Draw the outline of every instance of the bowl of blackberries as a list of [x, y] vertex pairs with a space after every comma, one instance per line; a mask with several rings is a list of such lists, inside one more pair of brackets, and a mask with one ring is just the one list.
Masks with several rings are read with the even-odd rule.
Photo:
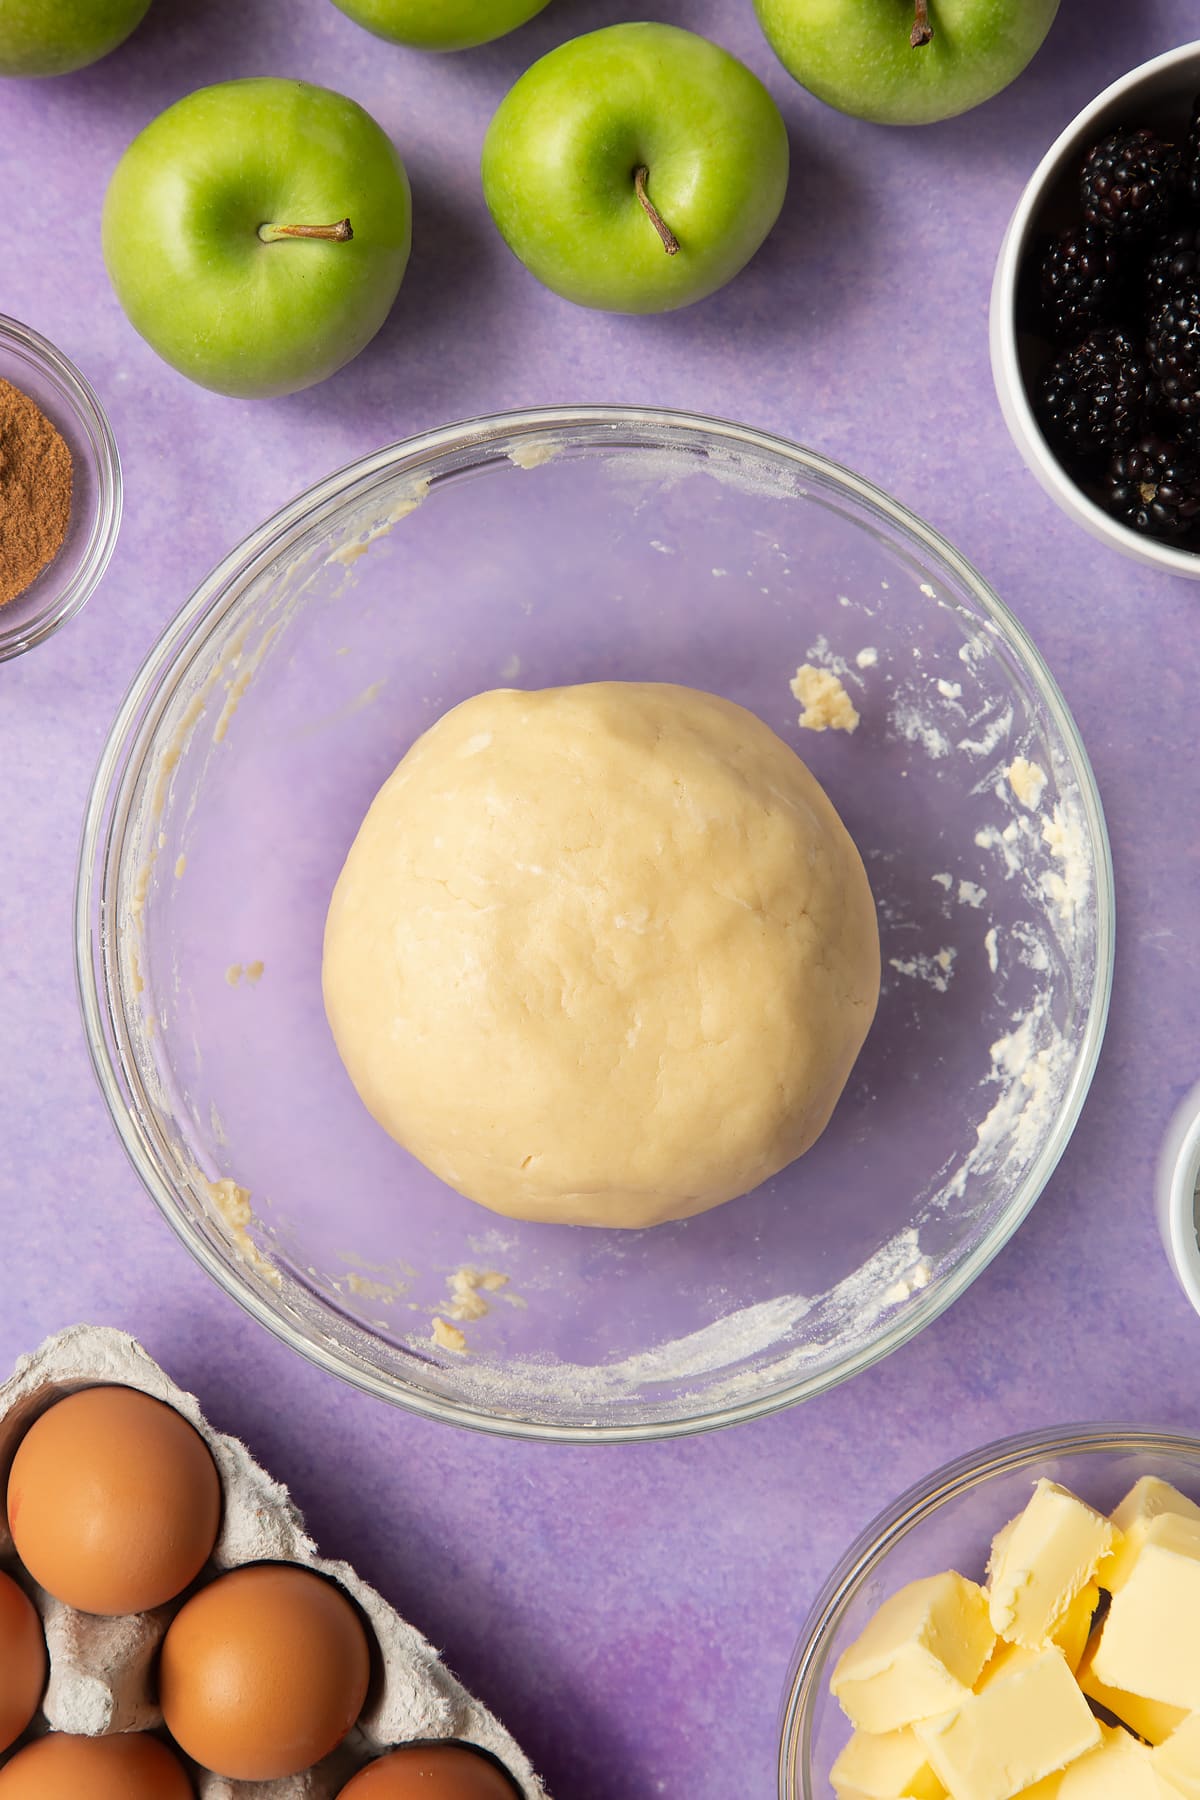
[[1200, 42], [1161, 55], [1117, 81], [1076, 117], [1043, 158], [1020, 199], [1000, 252], [992, 293], [990, 327], [992, 368], [1005, 420], [1026, 462], [1059, 505], [1094, 534], [1141, 561], [1200, 579]]

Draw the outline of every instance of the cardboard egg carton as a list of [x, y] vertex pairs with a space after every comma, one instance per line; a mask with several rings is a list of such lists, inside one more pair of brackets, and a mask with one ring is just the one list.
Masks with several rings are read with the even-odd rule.
[[[260, 1467], [241, 1443], [210, 1428], [193, 1396], [177, 1388], [134, 1339], [111, 1328], [78, 1326], [60, 1333], [21, 1361], [0, 1390], [0, 1482], [4, 1483], [19, 1441], [36, 1417], [54, 1401], [82, 1387], [115, 1383], [139, 1389], [173, 1407], [197, 1429], [209, 1447], [221, 1478], [224, 1502], [220, 1535], [200, 1582], [241, 1565], [261, 1561], [293, 1562], [315, 1570], [339, 1584], [359, 1607], [373, 1635], [372, 1680], [364, 1710], [350, 1734], [330, 1756], [302, 1775], [264, 1782], [233, 1781], [192, 1767], [199, 1800], [332, 1800], [355, 1772], [385, 1749], [416, 1740], [457, 1739], [491, 1752], [510, 1773], [523, 1800], [548, 1800], [528, 1760], [500, 1723], [451, 1676], [430, 1644], [346, 1564], [321, 1558], [286, 1490]], [[180, 1600], [145, 1614], [108, 1618], [79, 1613], [34, 1586], [18, 1565], [4, 1508], [0, 1505], [0, 1568], [16, 1574], [35, 1600], [45, 1625], [50, 1675], [42, 1711], [50, 1729], [92, 1736], [161, 1728], [154, 1670], [159, 1647]]]

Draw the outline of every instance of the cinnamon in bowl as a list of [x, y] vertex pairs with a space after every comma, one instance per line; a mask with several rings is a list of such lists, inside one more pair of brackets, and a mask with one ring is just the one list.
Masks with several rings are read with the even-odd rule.
[[71, 453], [62, 435], [27, 393], [0, 378], [0, 607], [17, 598], [55, 558], [65, 541], [71, 514], [73, 467]]

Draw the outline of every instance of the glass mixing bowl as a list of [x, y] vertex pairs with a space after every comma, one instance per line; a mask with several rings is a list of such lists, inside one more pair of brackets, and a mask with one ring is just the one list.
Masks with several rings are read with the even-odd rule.
[[856, 1638], [884, 1599], [912, 1580], [950, 1568], [982, 1581], [992, 1536], [1024, 1506], [1039, 1476], [1059, 1482], [1102, 1511], [1111, 1511], [1140, 1476], [1157, 1474], [1200, 1502], [1200, 1438], [1104, 1423], [1031, 1433], [1005, 1439], [947, 1465], [910, 1490], [871, 1523], [835, 1569], [813, 1605], [793, 1659], [784, 1696], [778, 1776], [778, 1800], [834, 1800], [829, 1771], [852, 1729], [827, 1687], [838, 1657]]
[[[223, 562], [177, 616], [132, 686], [104, 750], [86, 818], [77, 899], [77, 956], [86, 1029], [104, 1094], [139, 1174], [179, 1235], [219, 1283], [287, 1342], [366, 1390], [437, 1417], [512, 1434], [591, 1441], [669, 1435], [753, 1416], [820, 1391], [901, 1345], [964, 1290], [1028, 1212], [1064, 1148], [1095, 1067], [1110, 988], [1113, 917], [1110, 857], [1093, 775], [1063, 700], [1030, 641], [977, 574], [935, 533], [859, 478], [789, 444], [737, 426], [658, 412], [588, 407], [513, 414], [440, 430], [365, 458], [296, 500]], [[878, 1019], [829, 1130], [808, 1155], [755, 1193], [703, 1216], [638, 1233], [513, 1223], [456, 1196], [399, 1149], [366, 1114], [340, 1065], [323, 1014], [319, 974], [324, 913], [337, 872], [372, 795], [416, 736], [459, 699], [496, 685], [540, 686], [601, 678], [659, 679], [717, 691], [753, 709], [808, 757], [862, 849], [880, 909], [885, 980]], [[788, 681], [805, 661], [839, 672], [863, 719], [854, 735], [800, 731]], [[1005, 772], [1021, 756], [1036, 775], [1021, 804]], [[465, 1350], [434, 1341], [434, 1315], [464, 1332]]]

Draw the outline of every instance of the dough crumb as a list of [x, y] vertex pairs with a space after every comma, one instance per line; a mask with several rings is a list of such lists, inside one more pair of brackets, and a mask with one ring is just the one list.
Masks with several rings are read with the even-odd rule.
[[854, 732], [860, 723], [860, 716], [838, 676], [832, 672], [807, 664], [799, 667], [790, 685], [791, 693], [800, 703], [802, 709], [798, 722], [801, 728], [822, 732], [828, 729]]
[[947, 993], [956, 955], [955, 948], [943, 948], [933, 956], [918, 955], [908, 958], [889, 958], [890, 966], [900, 974], [926, 982], [938, 992]]
[[244, 972], [243, 964], [238, 963], [229, 965], [225, 973], [225, 981], [232, 987], [238, 984]]
[[432, 1341], [440, 1348], [458, 1354], [466, 1354], [467, 1342], [465, 1335], [458, 1327], [435, 1315], [432, 1320]]
[[177, 859], [175, 864], [174, 873], [176, 879], [181, 879], [186, 871], [187, 862], [187, 858], [186, 854], [180, 854]]
[[490, 1306], [484, 1294], [495, 1292], [507, 1285], [509, 1277], [494, 1270], [481, 1271], [468, 1267], [462, 1267], [449, 1276], [450, 1303], [447, 1309], [451, 1318], [465, 1321], [481, 1319], [490, 1312]]
[[543, 466], [556, 458], [559, 453], [559, 447], [557, 443], [547, 440], [521, 440], [512, 446], [507, 454], [513, 465], [521, 469], [530, 470]]
[[255, 1270], [274, 1288], [281, 1289], [282, 1281], [278, 1271], [249, 1235], [249, 1228], [255, 1221], [250, 1192], [229, 1176], [210, 1181], [199, 1176], [201, 1183], [207, 1191], [217, 1213], [226, 1226], [235, 1248], [246, 1263]]
[[858, 650], [855, 659], [858, 668], [863, 669], [877, 665], [878, 661], [878, 650], [871, 645]]
[[265, 969], [265, 963], [259, 959], [246, 965], [245, 972], [247, 980], [252, 984], [256, 984], [261, 978]]
[[1038, 764], [1018, 756], [1008, 767], [1007, 776], [1011, 788], [1017, 800], [1031, 811], [1036, 810], [1040, 804], [1047, 782], [1046, 773]]

